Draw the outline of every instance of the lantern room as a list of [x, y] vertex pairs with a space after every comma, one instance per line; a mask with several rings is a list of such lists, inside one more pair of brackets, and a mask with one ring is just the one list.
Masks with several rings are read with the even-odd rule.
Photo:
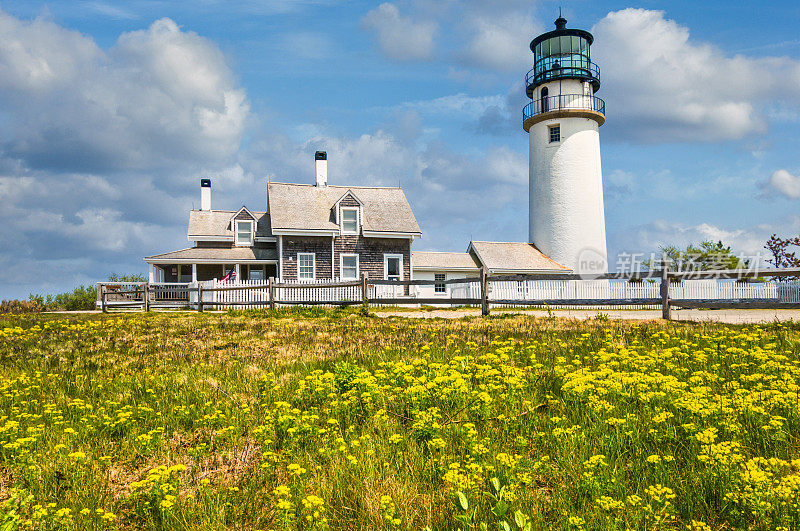
[[556, 29], [538, 36], [531, 42], [530, 47], [534, 54], [534, 68], [530, 70], [526, 76], [526, 89], [528, 97], [532, 98], [536, 87], [544, 83], [560, 79], [577, 79], [590, 82], [595, 92], [599, 89], [600, 84], [599, 67], [591, 61], [590, 48], [594, 37], [586, 30], [566, 28], [566, 19], [560, 17], [555, 21]]

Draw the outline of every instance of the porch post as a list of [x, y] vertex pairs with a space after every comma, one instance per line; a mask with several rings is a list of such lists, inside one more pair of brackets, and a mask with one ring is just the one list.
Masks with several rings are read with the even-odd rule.
[[236, 263], [235, 266], [236, 280], [240, 282], [241, 282], [241, 269], [240, 264]]
[[279, 282], [283, 280], [282, 270], [283, 260], [283, 244], [282, 235], [278, 235], [278, 255], [277, 274], [277, 278]]
[[155, 281], [155, 268], [153, 264], [149, 262], [148, 267], [148, 272], [149, 282], [152, 283]]
[[198, 264], [194, 263], [192, 265], [192, 282], [195, 283], [197, 282], [197, 265]]

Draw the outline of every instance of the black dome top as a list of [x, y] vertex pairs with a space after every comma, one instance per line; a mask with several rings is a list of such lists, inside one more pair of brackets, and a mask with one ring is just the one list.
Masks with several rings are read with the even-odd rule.
[[530, 44], [530, 49], [534, 52], [536, 46], [541, 42], [556, 36], [577, 36], [585, 38], [590, 46], [594, 40], [592, 34], [587, 31], [578, 29], [567, 29], [566, 26], [567, 20], [560, 16], [555, 22], [556, 28], [555, 30], [537, 36]]

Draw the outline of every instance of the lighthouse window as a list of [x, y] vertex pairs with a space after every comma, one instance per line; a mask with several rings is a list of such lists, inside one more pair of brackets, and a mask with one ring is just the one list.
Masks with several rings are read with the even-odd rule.
[[549, 142], [552, 143], [560, 142], [560, 125], [549, 126]]
[[566, 55], [572, 53], [571, 44], [571, 36], [561, 36], [560, 39], [560, 50], [561, 54]]

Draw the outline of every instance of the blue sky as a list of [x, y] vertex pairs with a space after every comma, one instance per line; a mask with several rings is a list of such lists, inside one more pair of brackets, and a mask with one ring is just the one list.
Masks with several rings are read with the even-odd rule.
[[533, 60], [527, 44], [536, 35], [551, 28], [560, 4], [570, 25], [594, 32], [593, 59], [599, 63], [607, 115], [601, 138], [610, 263], [619, 252], [650, 252], [665, 244], [721, 239], [740, 253], [757, 254], [769, 234], [797, 235], [800, 228], [800, 3], [660, 2], [411, 0], [382, 3], [327, 0], [44, 1], [0, 1], [0, 275], [0, 298], [63, 290], [105, 278], [110, 273], [146, 272], [141, 257], [186, 246], [187, 209], [199, 203], [199, 177], [214, 179], [214, 207], [264, 209], [266, 181], [312, 182], [314, 150], [327, 149], [331, 184], [402, 184], [425, 233], [416, 250], [464, 250], [470, 238], [519, 241], [527, 238], [527, 136], [521, 127], [522, 81]]

